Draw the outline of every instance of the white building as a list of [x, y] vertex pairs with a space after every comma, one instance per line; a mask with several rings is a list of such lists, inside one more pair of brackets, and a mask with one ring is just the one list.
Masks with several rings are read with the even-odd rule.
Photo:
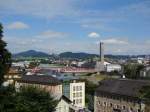
[[105, 65], [107, 66], [105, 67], [107, 72], [117, 71], [121, 71], [121, 66], [117, 64], [107, 64], [109, 65]]
[[67, 97], [73, 102], [74, 106], [75, 106], [82, 109], [85, 108], [85, 82], [75, 79], [74, 80], [64, 81], [63, 82], [63, 94]]

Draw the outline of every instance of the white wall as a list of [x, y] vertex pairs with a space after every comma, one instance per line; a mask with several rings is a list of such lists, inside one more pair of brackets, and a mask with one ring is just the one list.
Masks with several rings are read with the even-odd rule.
[[70, 83], [70, 99], [74, 104], [75, 102], [75, 106], [83, 108], [85, 107], [85, 82], [73, 82], [75, 83]]

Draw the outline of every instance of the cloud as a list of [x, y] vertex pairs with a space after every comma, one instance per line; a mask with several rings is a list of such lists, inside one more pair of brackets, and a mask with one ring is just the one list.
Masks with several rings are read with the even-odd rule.
[[40, 34], [34, 37], [36, 37], [42, 39], [51, 39], [54, 38], [52, 39], [59, 38], [63, 38], [68, 37], [68, 34], [63, 32], [54, 31], [50, 30], [46, 30], [48, 31], [45, 31]]
[[88, 37], [92, 38], [96, 38], [100, 37], [100, 34], [99, 34], [95, 32], [92, 32], [88, 34]]
[[110, 39], [100, 40], [106, 44], [128, 44], [128, 42], [126, 41], [113, 38]]
[[7, 24], [7, 29], [28, 29], [29, 27], [30, 26], [22, 22], [18, 21], [17, 21], [12, 23], [8, 25]]

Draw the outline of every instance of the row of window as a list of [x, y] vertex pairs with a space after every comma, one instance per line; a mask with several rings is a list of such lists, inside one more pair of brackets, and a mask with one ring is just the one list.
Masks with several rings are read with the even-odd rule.
[[73, 97], [75, 98], [76, 97], [82, 97], [82, 92], [76, 92], [78, 93], [73, 93]]
[[[98, 101], [98, 103], [100, 106], [104, 106], [105, 108], [105, 106], [112, 107], [116, 109], [120, 109], [124, 110], [128, 108], [125, 106], [118, 105], [111, 103], [102, 102]], [[131, 107], [128, 109], [131, 111], [133, 111], [133, 108]], [[139, 112], [139, 109], [136, 111]]]
[[73, 86], [73, 91], [82, 91], [82, 86]]
[[81, 104], [82, 103], [82, 99], [76, 99], [72, 101], [74, 102], [72, 103], [77, 104]]
[[123, 101], [135, 103], [139, 103], [137, 102], [139, 101], [131, 99], [123, 97], [115, 96], [113, 96], [105, 94], [100, 94], [101, 97], [105, 97], [106, 98], [118, 100]]

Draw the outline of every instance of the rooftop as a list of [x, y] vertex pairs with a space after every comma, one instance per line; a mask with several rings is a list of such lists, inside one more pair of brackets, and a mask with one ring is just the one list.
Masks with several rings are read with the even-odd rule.
[[49, 84], [54, 85], [58, 85], [62, 83], [57, 79], [51, 76], [45, 75], [23, 75], [22, 78], [17, 80], [19, 82], [30, 83], [34, 84], [38, 84], [49, 85]]
[[139, 93], [142, 88], [142, 87], [146, 86], [150, 86], [150, 81], [146, 80], [138, 80], [122, 79], [107, 79], [109, 80], [104, 80], [100, 82], [100, 88], [99, 86], [96, 90], [97, 94], [99, 92], [105, 92], [115, 94], [127, 96], [132, 97], [139, 97]]

